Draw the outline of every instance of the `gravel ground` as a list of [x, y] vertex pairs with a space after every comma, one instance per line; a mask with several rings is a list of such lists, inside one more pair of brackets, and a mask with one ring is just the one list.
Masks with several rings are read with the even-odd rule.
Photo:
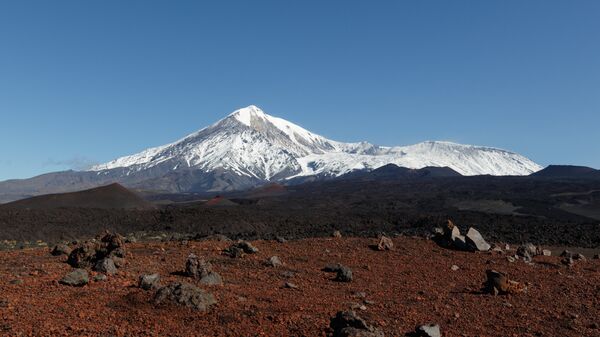
[[[532, 266], [521, 261], [508, 262], [506, 256], [515, 252], [472, 253], [447, 250], [426, 239], [402, 236], [394, 239], [395, 250], [379, 252], [368, 248], [377, 240], [365, 238], [328, 238], [304, 239], [280, 243], [273, 241], [253, 241], [259, 253], [235, 259], [222, 255], [221, 250], [229, 245], [226, 241], [127, 243], [128, 261], [115, 276], [77, 288], [60, 285], [57, 281], [72, 268], [65, 263], [66, 257], [52, 257], [47, 248], [40, 248], [0, 252], [0, 335], [5, 336], [309, 336], [326, 336], [331, 332], [328, 327], [330, 318], [338, 311], [356, 307], [359, 315], [389, 336], [402, 336], [414, 330], [416, 325], [430, 322], [440, 324], [443, 336], [600, 336], [600, 259], [577, 262], [572, 268], [561, 265], [559, 257], [535, 257]], [[138, 275], [152, 272], [160, 273], [163, 285], [173, 281], [190, 282], [214, 294], [219, 303], [208, 312], [199, 312], [173, 305], [154, 306], [151, 302], [154, 293], [136, 288]], [[207, 259], [225, 280], [222, 286], [204, 286], [180, 274], [190, 252]], [[511, 279], [527, 284], [528, 292], [515, 295], [494, 296], [480, 292], [486, 268], [506, 272]], [[353, 270], [354, 280], [348, 283], [334, 282], [335, 275], [321, 271], [324, 265], [340, 262]], [[264, 266], [264, 261], [274, 255], [278, 255], [285, 266], [277, 268]], [[286, 281], [295, 284], [297, 289], [284, 288]], [[453, 272], [453, 264], [460, 268]]]

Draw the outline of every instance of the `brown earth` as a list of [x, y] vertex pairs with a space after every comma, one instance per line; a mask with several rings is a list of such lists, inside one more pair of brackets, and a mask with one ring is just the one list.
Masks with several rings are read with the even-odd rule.
[[[415, 325], [432, 322], [440, 325], [444, 336], [600, 336], [600, 260], [579, 261], [571, 268], [561, 265], [559, 257], [535, 257], [533, 266], [520, 261], [511, 264], [502, 253], [471, 253], [446, 250], [425, 239], [409, 237], [393, 238], [395, 250], [380, 252], [368, 248], [378, 240], [365, 238], [333, 238], [305, 239], [283, 243], [272, 241], [254, 241], [259, 253], [234, 260], [220, 253], [229, 243], [212, 241], [195, 242], [139, 243], [127, 244], [127, 264], [105, 282], [93, 282], [79, 289], [58, 284], [58, 280], [71, 269], [62, 257], [50, 256], [48, 249], [32, 249], [0, 252], [0, 336], [312, 336], [327, 336], [329, 320], [337, 311], [364, 304], [366, 310], [356, 309], [361, 317], [390, 336], [403, 336], [414, 329]], [[135, 287], [139, 274], [159, 271], [163, 284], [176, 280], [192, 283], [213, 293], [219, 302], [207, 314], [176, 306], [156, 306], [151, 303], [153, 293]], [[190, 252], [209, 260], [224, 280], [223, 286], [201, 286], [195, 280], [179, 275]], [[528, 285], [527, 293], [504, 296], [494, 296], [480, 292], [487, 268], [507, 273], [509, 277]], [[340, 262], [353, 269], [354, 279], [351, 283], [334, 282], [335, 275], [321, 271], [324, 265]], [[285, 266], [278, 268], [264, 266], [264, 261], [274, 255], [279, 255]], [[284, 288], [285, 282], [295, 283], [299, 289]], [[13, 280], [22, 280], [23, 284], [13, 284]], [[456, 272], [450, 268], [454, 265], [460, 267]]]
[[81, 208], [104, 209], [124, 209], [147, 210], [156, 208], [152, 203], [145, 200], [141, 197], [119, 184], [112, 184], [82, 191], [67, 193], [50, 194], [38, 196], [9, 203], [0, 205], [0, 208], [11, 209], [36, 209], [41, 210], [65, 208]]

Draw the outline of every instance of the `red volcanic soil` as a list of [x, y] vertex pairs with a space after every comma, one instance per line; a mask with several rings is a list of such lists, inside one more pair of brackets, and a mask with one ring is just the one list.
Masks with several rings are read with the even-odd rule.
[[72, 208], [116, 209], [132, 209], [143, 210], [156, 208], [153, 204], [146, 201], [136, 194], [119, 184], [115, 183], [109, 185], [82, 191], [68, 193], [52, 194], [38, 196], [9, 203], [0, 206], [7, 209], [41, 209]]
[[[221, 251], [229, 243], [212, 241], [127, 244], [127, 264], [105, 282], [92, 282], [79, 289], [58, 284], [58, 280], [71, 269], [64, 261], [65, 257], [54, 257], [45, 249], [0, 252], [0, 336], [62, 336], [67, 335], [110, 336], [327, 336], [329, 320], [337, 311], [364, 304], [364, 310], [356, 310], [367, 322], [385, 332], [386, 336], [403, 336], [417, 325], [431, 322], [440, 324], [443, 336], [600, 336], [600, 260], [579, 261], [572, 267], [562, 266], [559, 257], [535, 257], [533, 266], [520, 261], [510, 263], [502, 253], [474, 253], [446, 250], [425, 239], [401, 237], [394, 239], [395, 250], [380, 252], [368, 248], [377, 240], [364, 238], [308, 239], [279, 243], [272, 241], [254, 241], [259, 253], [235, 259], [222, 255]], [[154, 306], [151, 302], [153, 292], [134, 287], [139, 274], [159, 271], [163, 284], [173, 281], [190, 282], [214, 294], [219, 303], [207, 313], [173, 305]], [[197, 282], [176, 273], [184, 268], [185, 259], [190, 252], [209, 260], [224, 280], [223, 286], [200, 286]], [[489, 268], [508, 273], [512, 279], [528, 284], [528, 292], [514, 295], [494, 296], [478, 292]], [[349, 283], [334, 282], [335, 275], [321, 271], [324, 265], [340, 262], [353, 270], [354, 280]], [[277, 268], [264, 266], [264, 261], [274, 255], [279, 256], [285, 266]], [[285, 282], [295, 283], [297, 289], [284, 288]], [[454, 265], [460, 267], [456, 272], [450, 268]], [[13, 280], [22, 280], [23, 284], [14, 284]]]
[[204, 203], [205, 206], [210, 206], [214, 207], [221, 206], [237, 206], [237, 204], [221, 196], [217, 196], [213, 198]]

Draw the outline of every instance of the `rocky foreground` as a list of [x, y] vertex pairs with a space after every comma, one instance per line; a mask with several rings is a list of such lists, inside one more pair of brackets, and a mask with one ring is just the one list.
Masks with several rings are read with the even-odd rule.
[[547, 251], [525, 246], [520, 248], [498, 245], [485, 252], [446, 248], [427, 239], [405, 236], [379, 239], [337, 237], [316, 239], [233, 242], [219, 236], [200, 241], [126, 243], [117, 236], [108, 235], [95, 241], [57, 247], [53, 250], [42, 248], [0, 252], [0, 336], [49, 336], [72, 335], [101, 336], [444, 336], [600, 336], [600, 260], [573, 254], [562, 256], [547, 256]]

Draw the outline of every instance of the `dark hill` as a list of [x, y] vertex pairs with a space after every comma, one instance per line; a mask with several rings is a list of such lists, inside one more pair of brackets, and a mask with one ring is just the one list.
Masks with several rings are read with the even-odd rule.
[[530, 175], [533, 177], [544, 178], [559, 178], [582, 179], [600, 179], [600, 171], [589, 167], [581, 166], [559, 165], [551, 165], [541, 170]]
[[418, 179], [425, 178], [448, 177], [458, 177], [462, 175], [448, 167], [427, 167], [419, 169], [410, 169], [392, 164], [388, 164], [371, 171], [359, 171], [351, 172], [340, 177], [339, 179], [346, 180], [395, 180]]
[[143, 210], [155, 208], [153, 204], [143, 199], [138, 195], [119, 184], [115, 183], [109, 185], [76, 192], [43, 195], [8, 203], [0, 206], [5, 209], [45, 209], [68, 208], [83, 208], [106, 209], [134, 209]]

